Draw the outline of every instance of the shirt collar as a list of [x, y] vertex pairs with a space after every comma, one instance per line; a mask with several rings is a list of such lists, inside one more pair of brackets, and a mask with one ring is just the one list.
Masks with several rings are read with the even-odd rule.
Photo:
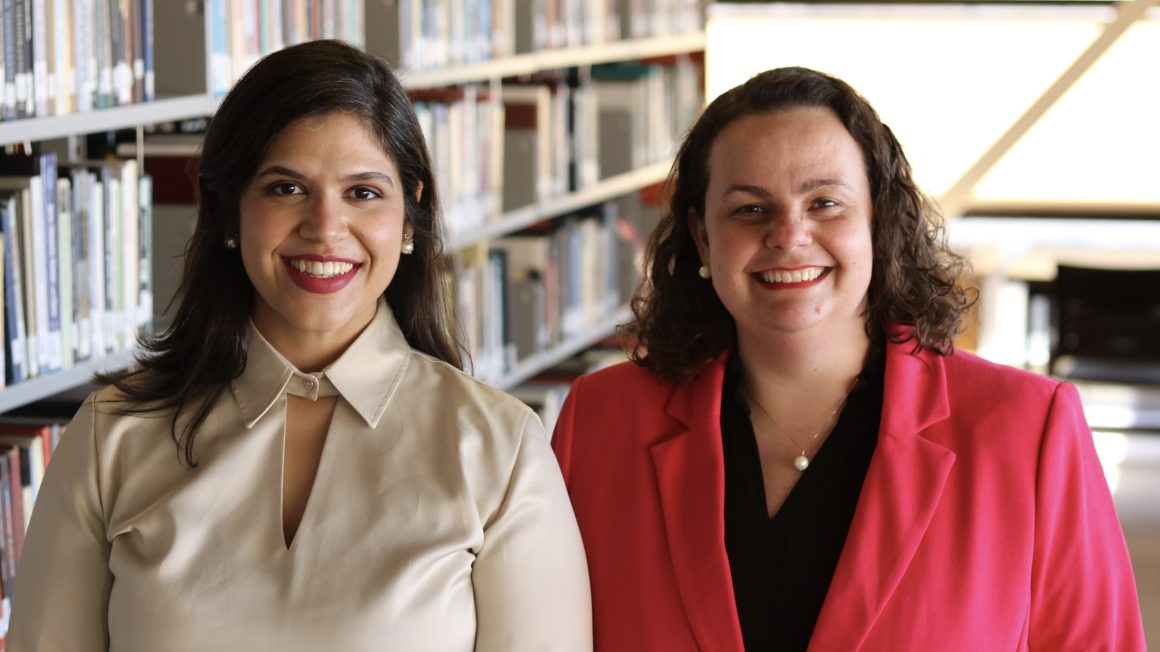
[[376, 427], [390, 399], [397, 389], [410, 360], [411, 349], [385, 300], [380, 298], [374, 319], [339, 358], [321, 372], [312, 374], [300, 371], [269, 343], [251, 322], [246, 366], [241, 376], [230, 383], [246, 426], [251, 428], [287, 392], [314, 400], [320, 396], [338, 394], [348, 402], [371, 428]]

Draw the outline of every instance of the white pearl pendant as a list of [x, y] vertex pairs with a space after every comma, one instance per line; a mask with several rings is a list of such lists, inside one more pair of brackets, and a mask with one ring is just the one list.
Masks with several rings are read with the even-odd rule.
[[811, 461], [803, 454], [798, 456], [793, 460], [793, 464], [795, 468], [799, 471], [803, 471], [807, 469]]

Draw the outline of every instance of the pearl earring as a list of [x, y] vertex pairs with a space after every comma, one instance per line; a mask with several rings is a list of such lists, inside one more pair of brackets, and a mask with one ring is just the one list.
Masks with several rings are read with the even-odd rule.
[[414, 242], [413, 235], [409, 233], [403, 233], [403, 241], [401, 249], [402, 254], [407, 255], [412, 254], [414, 250]]
[[227, 233], [224, 239], [224, 246], [228, 249], [232, 250], [236, 250], [239, 246], [239, 242], [238, 237], [236, 233]]
[[699, 277], [707, 280], [711, 278], [711, 271], [708, 266], [703, 264], [699, 267], [698, 272]]

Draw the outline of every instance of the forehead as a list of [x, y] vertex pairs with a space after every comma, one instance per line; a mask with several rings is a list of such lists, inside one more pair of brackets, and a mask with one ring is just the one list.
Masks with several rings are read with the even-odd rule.
[[711, 147], [708, 162], [711, 180], [722, 175], [772, 173], [782, 176], [789, 175], [831, 173], [866, 174], [862, 149], [833, 111], [823, 107], [797, 107], [765, 113], [747, 115], [737, 119], [722, 129]]
[[369, 123], [355, 114], [338, 111], [298, 118], [287, 125], [273, 137], [267, 149], [265, 158], [301, 153], [325, 152], [330, 155], [341, 154], [356, 154], [362, 157], [378, 155], [393, 163], [393, 157], [385, 149], [379, 136]]

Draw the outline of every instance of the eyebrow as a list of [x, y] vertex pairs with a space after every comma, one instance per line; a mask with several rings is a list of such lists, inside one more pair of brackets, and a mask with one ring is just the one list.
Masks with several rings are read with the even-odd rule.
[[[379, 181], [387, 184], [394, 188], [396, 184], [394, 179], [388, 175], [378, 171], [371, 170], [348, 175], [343, 180], [350, 182], [373, 181]], [[267, 176], [284, 176], [299, 180], [306, 180], [305, 175], [292, 169], [278, 165], [274, 165], [264, 169], [255, 176], [255, 178], [261, 178]]]
[[[798, 191], [802, 193], [808, 193], [823, 187], [834, 186], [850, 189], [850, 185], [840, 178], [827, 178], [811, 179], [806, 181], [799, 185]], [[766, 188], [760, 185], [744, 184], [735, 184], [726, 190], [726, 195], [736, 192], [742, 192], [764, 197], [770, 197], [772, 193]]]

